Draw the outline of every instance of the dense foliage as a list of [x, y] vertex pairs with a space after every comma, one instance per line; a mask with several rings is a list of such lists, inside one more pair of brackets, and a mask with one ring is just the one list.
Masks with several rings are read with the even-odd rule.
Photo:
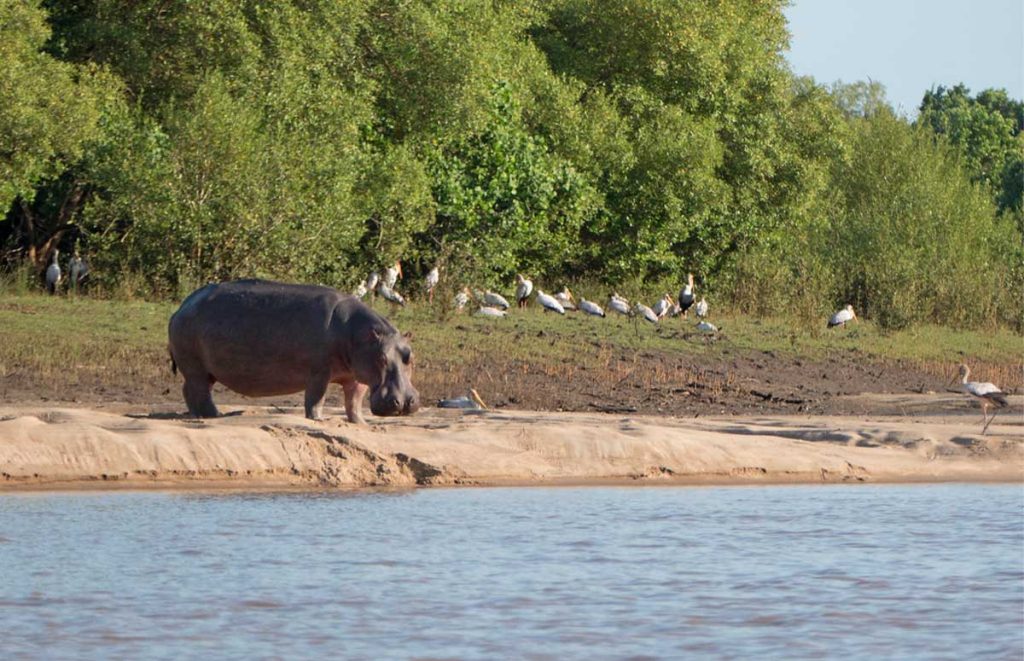
[[973, 96], [962, 87], [929, 91], [914, 125], [891, 112], [877, 84], [823, 86], [791, 74], [782, 56], [789, 43], [781, 0], [625, 0], [611, 4], [594, 0], [284, 0], [280, 2], [158, 0], [0, 0], [0, 205], [9, 210], [0, 228], [6, 263], [43, 268], [53, 248], [78, 246], [90, 257], [99, 285], [139, 282], [147, 291], [175, 295], [207, 279], [262, 275], [350, 287], [369, 270], [402, 258], [412, 279], [440, 263], [450, 284], [506, 284], [517, 270], [543, 280], [672, 285], [694, 271], [702, 287], [750, 312], [786, 311], [812, 319], [846, 301], [890, 328], [922, 321], [1021, 324], [1023, 105], [996, 89]]

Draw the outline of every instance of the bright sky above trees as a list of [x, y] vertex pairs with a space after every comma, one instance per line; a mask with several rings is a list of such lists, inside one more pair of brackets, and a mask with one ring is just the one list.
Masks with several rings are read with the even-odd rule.
[[990, 87], [1005, 88], [1012, 98], [1024, 98], [1024, 3], [1019, 0], [794, 0], [786, 12], [792, 37], [788, 59], [797, 74], [814, 76], [819, 82], [830, 83], [840, 79], [846, 82], [870, 79], [884, 84], [894, 108], [911, 116], [915, 115], [925, 90], [938, 85], [952, 86], [962, 81], [975, 93]]

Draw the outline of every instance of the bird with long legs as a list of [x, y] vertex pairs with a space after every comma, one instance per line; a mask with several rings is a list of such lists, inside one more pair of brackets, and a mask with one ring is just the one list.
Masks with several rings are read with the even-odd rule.
[[52, 262], [47, 268], [45, 274], [46, 285], [48, 292], [52, 295], [56, 294], [62, 278], [62, 273], [58, 262], [59, 250], [55, 249], [53, 253], [53, 258]]
[[518, 308], [523, 308], [527, 306], [529, 298], [533, 291], [533, 282], [525, 277], [521, 274], [516, 274], [516, 281], [515, 297]]
[[688, 282], [679, 293], [678, 300], [680, 312], [684, 318], [688, 316], [688, 310], [696, 302], [694, 291], [694, 278], [691, 272], [688, 276]]
[[[990, 382], [983, 382], [969, 381], [970, 369], [966, 364], [961, 364], [959, 368], [958, 377], [954, 377], [954, 383], [958, 378], [961, 383], [962, 390], [979, 401], [983, 412], [983, 424], [982, 435], [984, 435], [995, 416], [997, 410], [1006, 407], [1008, 403], [1006, 396], [997, 386]], [[988, 410], [990, 406], [995, 409], [989, 418]]]

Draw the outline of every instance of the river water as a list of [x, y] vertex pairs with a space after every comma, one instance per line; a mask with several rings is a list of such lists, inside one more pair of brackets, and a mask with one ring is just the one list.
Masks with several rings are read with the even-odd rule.
[[22, 494], [0, 496], [0, 658], [433, 658], [880, 658], [1021, 659], [1024, 654], [1024, 489], [1019, 485], [839, 486], [437, 489], [394, 492], [187, 495], [163, 493]]

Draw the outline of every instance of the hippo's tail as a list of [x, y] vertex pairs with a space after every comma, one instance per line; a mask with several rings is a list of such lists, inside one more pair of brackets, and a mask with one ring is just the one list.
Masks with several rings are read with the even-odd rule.
[[178, 371], [176, 362], [172, 353], [169, 352], [171, 361], [171, 365], [172, 373], [176, 376]]

